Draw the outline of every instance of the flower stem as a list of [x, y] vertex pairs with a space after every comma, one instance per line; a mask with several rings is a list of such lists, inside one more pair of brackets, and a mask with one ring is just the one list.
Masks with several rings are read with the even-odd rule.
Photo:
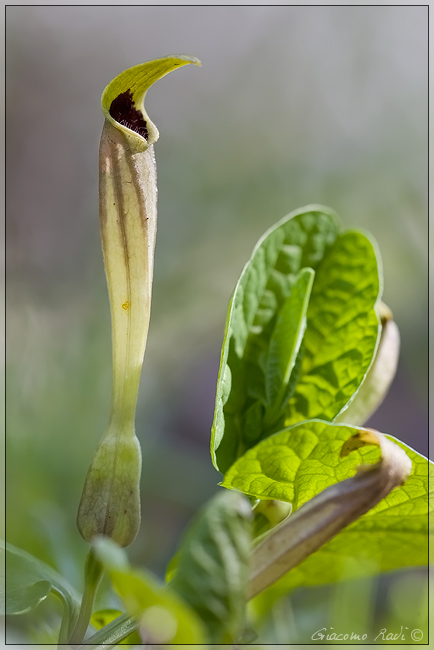
[[103, 566], [95, 556], [93, 549], [91, 549], [88, 554], [85, 566], [85, 582], [84, 591], [79, 614], [76, 624], [69, 643], [73, 646], [82, 643], [89, 625], [92, 613], [96, 592], [103, 574]]

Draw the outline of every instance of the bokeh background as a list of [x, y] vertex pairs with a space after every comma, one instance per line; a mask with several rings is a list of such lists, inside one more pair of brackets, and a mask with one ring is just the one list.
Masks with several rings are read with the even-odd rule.
[[[182, 531], [199, 506], [213, 494], [220, 479], [210, 462], [209, 443], [220, 349], [229, 295], [254, 244], [266, 229], [291, 210], [311, 202], [333, 206], [345, 226], [367, 228], [378, 241], [383, 257], [385, 302], [391, 307], [402, 335], [400, 368], [390, 394], [368, 424], [398, 437], [422, 453], [427, 454], [427, 11], [425, 6], [182, 6], [56, 6], [9, 6], [6, 13], [7, 129], [7, 530], [9, 540], [52, 564], [80, 589], [87, 546], [75, 529], [75, 515], [86, 471], [108, 418], [111, 376], [110, 317], [100, 243], [97, 202], [98, 147], [102, 121], [99, 96], [107, 83], [122, 70], [141, 62], [169, 54], [189, 53], [202, 59], [203, 68], [189, 66], [161, 80], [150, 90], [145, 106], [162, 134], [156, 148], [159, 179], [159, 220], [152, 318], [139, 398], [136, 428], [143, 447], [143, 526], [130, 551], [131, 560], [162, 575]], [[312, 632], [325, 626], [378, 629], [385, 625], [426, 626], [426, 571], [418, 570], [313, 590], [300, 590], [279, 605], [258, 640], [268, 643], [308, 643]], [[11, 621], [12, 640], [47, 639], [51, 632], [42, 615], [56, 623], [55, 605], [44, 603], [36, 614]]]

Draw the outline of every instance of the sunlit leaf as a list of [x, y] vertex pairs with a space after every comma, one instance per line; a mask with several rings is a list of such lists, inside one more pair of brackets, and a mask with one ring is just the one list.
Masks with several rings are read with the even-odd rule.
[[380, 302], [378, 308], [382, 324], [381, 336], [377, 351], [372, 365], [355, 397], [350, 404], [334, 421], [358, 426], [362, 426], [379, 406], [385, 397], [394, 378], [398, 364], [400, 344], [400, 337], [398, 328], [387, 306]]
[[265, 428], [278, 420], [288, 401], [287, 390], [291, 375], [295, 365], [297, 356], [306, 326], [306, 316], [314, 275], [313, 269], [305, 268], [300, 271], [296, 278], [290, 294], [283, 304], [277, 315], [275, 326], [272, 332], [264, 362], [265, 378], [266, 410], [264, 418]]
[[285, 343], [286, 350], [282, 357], [282, 368], [276, 367], [275, 362], [281, 356], [275, 344], [283, 344], [279, 312], [286, 305], [287, 314], [286, 321], [290, 325], [288, 300], [301, 270], [307, 268], [316, 270], [336, 239], [338, 228], [335, 214], [330, 210], [321, 206], [307, 206], [288, 215], [265, 233], [256, 246], [238, 281], [229, 305], [220, 365], [211, 446], [212, 459], [216, 468], [223, 472], [227, 470], [237, 457], [261, 439], [273, 432], [273, 418], [265, 413], [273, 398], [282, 396], [281, 387], [276, 382], [280, 373], [288, 390], [284, 393], [287, 400], [290, 396], [290, 391], [295, 388], [295, 378], [287, 376], [298, 372], [300, 363], [295, 356], [301, 343], [297, 335], [302, 331], [306, 296], [298, 297], [294, 291], [294, 315], [298, 309], [298, 316], [294, 319], [295, 344]]
[[[411, 475], [403, 486], [395, 489], [377, 505], [293, 569], [273, 587], [271, 593], [284, 593], [295, 586], [321, 584], [342, 579], [404, 567], [427, 564], [428, 548], [429, 477], [434, 478], [433, 464], [400, 441], [388, 436], [407, 453], [413, 465]], [[380, 453], [377, 447], [361, 447], [342, 459], [339, 452], [344, 442], [357, 432], [358, 428], [342, 425], [332, 425], [322, 421], [308, 421], [291, 427], [268, 438], [250, 450], [232, 466], [224, 478], [223, 485], [262, 499], [277, 499], [291, 503], [294, 512], [326, 488], [353, 475], [360, 464], [377, 462]]]
[[380, 295], [380, 281], [378, 267], [378, 255], [372, 243], [365, 234], [355, 231], [348, 231], [339, 236], [317, 269], [307, 312], [307, 325], [303, 341], [303, 357], [300, 373], [294, 393], [289, 402], [286, 414], [285, 426], [308, 419], [319, 418], [332, 421], [353, 397], [361, 384], [373, 360], [380, 331], [379, 318], [375, 309], [375, 305]]

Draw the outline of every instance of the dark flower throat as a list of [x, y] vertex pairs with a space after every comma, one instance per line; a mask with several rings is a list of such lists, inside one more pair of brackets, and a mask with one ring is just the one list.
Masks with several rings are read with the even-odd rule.
[[131, 91], [127, 90], [116, 97], [113, 101], [110, 107], [109, 112], [112, 118], [122, 125], [134, 131], [146, 140], [148, 139], [148, 135], [147, 124], [142, 115], [135, 107], [134, 104]]

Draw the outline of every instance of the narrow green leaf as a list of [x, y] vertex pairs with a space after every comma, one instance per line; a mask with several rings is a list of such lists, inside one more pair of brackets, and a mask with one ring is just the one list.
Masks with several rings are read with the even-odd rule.
[[209, 643], [229, 643], [238, 640], [244, 624], [247, 582], [249, 575], [248, 561], [250, 552], [251, 532], [251, 510], [249, 501], [241, 494], [226, 491], [219, 493], [205, 508], [189, 530], [179, 553], [178, 567], [174, 576], [170, 583], [170, 589], [175, 590], [198, 613], [208, 630]]
[[155, 578], [145, 571], [130, 568], [125, 552], [111, 540], [107, 538], [97, 538], [94, 543], [96, 554], [107, 570], [113, 583], [114, 588], [123, 602], [127, 610], [139, 623], [139, 629], [145, 642], [159, 644], [202, 644], [204, 640], [204, 632], [202, 624], [193, 609], [174, 593], [163, 587]]
[[375, 308], [381, 289], [378, 266], [378, 255], [372, 242], [362, 232], [348, 231], [338, 237], [335, 243], [317, 269], [307, 314], [307, 326], [303, 342], [304, 352], [299, 379], [288, 405], [285, 426], [308, 419], [321, 418], [331, 422], [352, 399], [368, 371], [374, 357], [381, 328]]
[[282, 405], [291, 374], [294, 367], [306, 325], [306, 314], [314, 276], [314, 270], [306, 268], [301, 270], [297, 276], [289, 297], [287, 298], [277, 316], [276, 323], [269, 342], [265, 372], [265, 383], [267, 403], [267, 412], [264, 419], [271, 424], [278, 418], [282, 409]]
[[[321, 206], [307, 206], [288, 215], [265, 233], [256, 246], [238, 281], [229, 305], [221, 357], [211, 444], [211, 452], [214, 465], [223, 472], [246, 450], [272, 431], [266, 431], [263, 420], [268, 402], [267, 397], [265, 364], [271, 337], [275, 329], [277, 316], [290, 295], [299, 272], [305, 268], [316, 269], [336, 239], [338, 228], [335, 214], [330, 210]], [[274, 379], [269, 379], [269, 396], [275, 395]], [[283, 375], [287, 379], [285, 370], [295, 362], [286, 360]], [[294, 383], [290, 377], [287, 387], [294, 388]]]
[[[299, 585], [321, 584], [364, 574], [367, 562], [371, 573], [427, 563], [429, 475], [434, 478], [433, 464], [400, 441], [388, 436], [408, 454], [413, 466], [412, 472], [404, 486], [395, 489], [376, 506], [342, 531], [334, 538], [292, 570], [276, 584], [284, 591]], [[262, 499], [276, 499], [291, 502], [293, 512], [328, 487], [353, 475], [360, 464], [377, 462], [380, 449], [363, 446], [342, 459], [339, 455], [343, 442], [361, 429], [342, 425], [333, 425], [317, 420], [295, 425], [270, 437], [250, 450], [231, 467], [222, 485]], [[345, 574], [346, 567], [351, 565], [350, 575]]]
[[178, 550], [172, 557], [166, 569], [165, 579], [166, 583], [169, 583], [173, 578], [178, 570], [180, 554]]
[[23, 614], [32, 610], [52, 592], [59, 596], [64, 603], [67, 623], [71, 629], [78, 612], [79, 598], [72, 586], [51, 567], [24, 551], [0, 539], [0, 548], [4, 556], [4, 560], [1, 564], [6, 570], [6, 574], [2, 580], [2, 587], [1, 602], [5, 604], [5, 609], [1, 613], [6, 615]]

